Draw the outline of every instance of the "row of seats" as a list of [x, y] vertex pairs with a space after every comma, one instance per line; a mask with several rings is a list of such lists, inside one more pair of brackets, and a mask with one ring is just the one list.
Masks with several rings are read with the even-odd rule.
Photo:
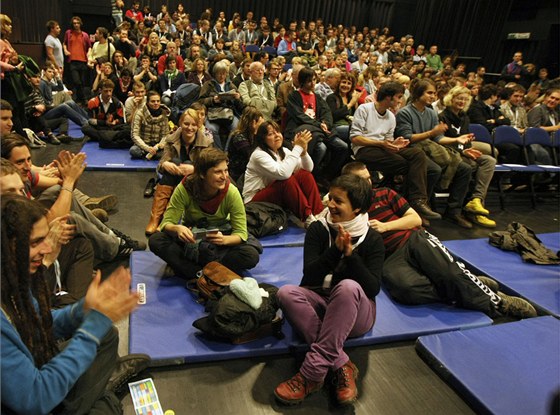
[[[535, 186], [535, 179], [539, 174], [548, 173], [560, 173], [559, 157], [560, 149], [560, 130], [552, 134], [539, 127], [532, 127], [528, 128], [521, 134], [516, 128], [509, 126], [499, 126], [491, 133], [483, 126], [479, 124], [470, 124], [470, 132], [474, 134], [477, 141], [490, 144], [492, 149], [492, 154], [495, 158], [495, 147], [499, 145], [508, 143], [516, 145], [522, 148], [522, 157], [521, 164], [496, 164], [495, 173], [516, 173], [525, 174], [530, 178], [528, 182], [531, 194], [531, 200], [533, 208], [536, 207], [537, 198], [537, 194]], [[547, 149], [552, 156], [554, 165], [531, 164], [528, 154], [528, 147], [535, 144], [540, 145]], [[504, 174], [498, 175], [498, 187], [500, 194], [500, 200], [501, 208], [504, 209], [505, 205], [505, 194], [503, 190], [503, 180]]]

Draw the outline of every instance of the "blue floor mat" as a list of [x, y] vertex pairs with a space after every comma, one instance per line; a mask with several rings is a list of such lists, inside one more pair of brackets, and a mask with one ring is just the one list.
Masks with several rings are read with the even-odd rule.
[[521, 321], [477, 329], [433, 335], [419, 338], [416, 347], [417, 351], [438, 374], [447, 381], [470, 403], [477, 413], [533, 415], [550, 415], [550, 404], [554, 393], [558, 391], [560, 386], [560, 321], [550, 315]]
[[[489, 244], [487, 238], [481, 239], [445, 241], [445, 245], [452, 253], [460, 258], [471, 267], [499, 281], [508, 291], [525, 298], [531, 302], [542, 311], [560, 317], [560, 265], [536, 265], [523, 262], [520, 255], [515, 252], [502, 250]], [[555, 252], [560, 251], [560, 233], [548, 233], [538, 235], [545, 246]]]
[[131, 159], [128, 149], [102, 149], [97, 142], [86, 142], [80, 151], [84, 152], [87, 156], [87, 166], [86, 170], [114, 170], [137, 171], [155, 171], [159, 161], [154, 160], [140, 159]]
[[[131, 353], [147, 353], [160, 365], [231, 359], [243, 357], [284, 354], [295, 348], [302, 349], [306, 347], [294, 333], [289, 323], [285, 321], [283, 327], [285, 338], [281, 340], [271, 337], [242, 345], [232, 345], [207, 340], [191, 325], [194, 320], [204, 315], [203, 307], [195, 302], [193, 296], [185, 288], [181, 280], [174, 278], [163, 280], [159, 277], [163, 272], [165, 265], [163, 261], [150, 252], [134, 252], [131, 257], [131, 266], [133, 289], [140, 281], [146, 284], [147, 304], [141, 306], [130, 316], [130, 332], [129, 347]], [[394, 341], [415, 339], [420, 335], [491, 325], [492, 320], [483, 313], [455, 308], [439, 304], [424, 306], [404, 306], [395, 303], [382, 291], [376, 299], [377, 305], [377, 321], [372, 331], [361, 337], [347, 340], [347, 346], [369, 345]], [[301, 278], [303, 248], [289, 247], [265, 248], [258, 266], [246, 274], [262, 282], [266, 282], [279, 287], [288, 284], [298, 284]]]

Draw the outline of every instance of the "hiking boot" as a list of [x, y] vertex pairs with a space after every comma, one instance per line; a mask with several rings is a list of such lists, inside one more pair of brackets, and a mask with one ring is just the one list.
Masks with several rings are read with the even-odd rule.
[[359, 372], [358, 368], [350, 361], [349, 361], [336, 371], [335, 374], [336, 399], [339, 405], [347, 405], [351, 404], [357, 400], [358, 392], [356, 382]]
[[105, 209], [95, 208], [97, 209], [92, 209], [91, 212], [97, 219], [103, 223], [104, 223], [108, 222], [109, 218], [107, 211], [103, 210]]
[[501, 292], [497, 292], [498, 295], [502, 300], [498, 306], [499, 311], [506, 315], [512, 316], [518, 318], [529, 318], [537, 316], [537, 312], [535, 308], [527, 301], [519, 297], [511, 296], [505, 294]]
[[115, 209], [118, 203], [117, 195], [110, 194], [99, 197], [91, 197], [84, 202], [85, 207], [91, 210], [98, 208], [104, 209], [106, 211], [110, 211]]
[[483, 215], [470, 215], [469, 219], [472, 223], [477, 225], [480, 226], [488, 228], [495, 228], [497, 223], [493, 220]]
[[421, 216], [425, 217], [428, 219], [441, 219], [441, 215], [438, 213], [433, 211], [428, 204], [426, 200], [422, 199], [417, 199], [410, 202], [411, 207]]
[[116, 368], [114, 370], [107, 384], [106, 389], [118, 395], [122, 393], [123, 389], [126, 390], [127, 383], [135, 378], [149, 366], [151, 362], [150, 356], [143, 354], [130, 354], [123, 357], [119, 357]]
[[278, 385], [275, 390], [274, 393], [277, 399], [282, 403], [289, 405], [293, 405], [301, 403], [307, 396], [321, 389], [323, 385], [323, 382], [316, 382], [308, 380], [299, 372], [288, 380]]
[[498, 292], [499, 288], [499, 283], [495, 280], [491, 278], [484, 276], [477, 276], [478, 279], [485, 285], [494, 292]]
[[464, 211], [478, 215], [483, 215], [487, 216], [491, 213], [486, 209], [484, 207], [480, 198], [474, 198], [468, 202], [464, 207]]

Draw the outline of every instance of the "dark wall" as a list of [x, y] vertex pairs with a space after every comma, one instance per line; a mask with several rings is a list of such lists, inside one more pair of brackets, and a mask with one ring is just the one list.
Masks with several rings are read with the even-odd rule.
[[[530, 2], [517, 2], [513, 5], [510, 17], [504, 26], [498, 48], [498, 52], [503, 58], [500, 64], [504, 64], [511, 61], [511, 58], [516, 51], [522, 51], [524, 55], [524, 62], [533, 62], [539, 67], [547, 67], [551, 78], [559, 75], [559, 65], [560, 51], [559, 44], [560, 34], [559, 29], [560, 15], [558, 1], [554, 0], [535, 0]], [[529, 40], [507, 40], [507, 33], [528, 32], [532, 34]]]
[[[215, 16], [223, 9], [229, 19], [236, 10], [244, 16], [251, 9], [258, 21], [264, 14], [271, 22], [276, 16], [286, 23], [293, 19], [308, 21], [321, 16], [326, 23], [375, 27], [388, 26], [396, 36], [414, 34], [417, 43], [438, 44], [443, 53], [457, 49], [460, 55], [481, 58], [478, 62], [486, 66], [488, 71], [499, 71], [510, 59], [516, 49], [524, 51], [525, 62], [535, 62], [539, 66], [548, 66], [553, 75], [558, 75], [559, 40], [559, 6], [557, 0], [328, 0], [281, 0], [267, 1], [261, 0], [227, 1], [189, 0], [183, 2], [191, 16], [191, 21], [196, 21], [207, 6], [213, 7]], [[80, 15], [84, 21], [84, 29], [89, 33], [94, 33], [96, 26], [110, 26], [110, 0], [25, 0], [24, 8], [21, 1], [14, 0], [2, 3], [2, 11], [14, 20], [12, 40], [15, 44], [20, 42], [41, 44], [46, 34], [45, 24], [48, 19], [58, 20], [65, 30], [72, 15]], [[505, 40], [509, 32], [532, 32], [530, 41]], [[148, 4], [155, 12], [159, 11], [163, 0], [144, 0], [141, 4]], [[166, 1], [171, 11], [176, 9], [179, 0]], [[126, 7], [130, 6], [132, 0], [125, 0]]]

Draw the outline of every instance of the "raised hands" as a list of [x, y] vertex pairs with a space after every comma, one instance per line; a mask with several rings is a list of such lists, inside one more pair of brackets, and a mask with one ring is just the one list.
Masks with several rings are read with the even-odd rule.
[[336, 247], [342, 252], [344, 256], [349, 256], [352, 254], [352, 250], [351, 237], [349, 233], [340, 224], [338, 228], [338, 233], [335, 242]]
[[136, 307], [139, 297], [137, 293], [130, 291], [130, 284], [131, 280], [130, 271], [121, 266], [114, 271], [107, 279], [101, 282], [101, 272], [98, 270], [89, 287], [85, 297], [84, 308], [86, 312], [92, 309], [96, 310], [109, 318], [112, 322], [116, 322], [128, 316]]

